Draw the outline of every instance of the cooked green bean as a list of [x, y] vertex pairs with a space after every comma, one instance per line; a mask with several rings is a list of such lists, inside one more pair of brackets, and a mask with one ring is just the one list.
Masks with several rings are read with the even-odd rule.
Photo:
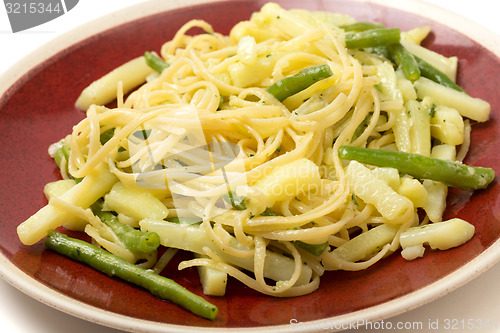
[[126, 247], [133, 251], [146, 253], [154, 251], [160, 246], [160, 239], [157, 233], [151, 232], [146, 233], [120, 222], [116, 216], [109, 212], [103, 212], [98, 216], [105, 224], [109, 226], [118, 237], [122, 240]]
[[235, 190], [231, 190], [222, 196], [222, 197], [226, 202], [232, 205], [235, 209], [240, 210], [244, 210], [247, 208], [245, 204], [245, 201], [246, 197], [236, 195]]
[[100, 218], [102, 222], [112, 229], [112, 230], [128, 249], [135, 252], [139, 252], [148, 253], [156, 250], [160, 245], [160, 238], [158, 234], [154, 232], [144, 232], [122, 223], [118, 219], [115, 215], [108, 211], [102, 211], [98, 200], [92, 207], [91, 207], [95, 215]]
[[378, 46], [371, 48], [371, 53], [381, 56], [382, 56], [387, 59], [391, 59], [391, 56], [387, 47], [385, 46]]
[[167, 63], [161, 58], [155, 54], [151, 52], [146, 51], [144, 55], [146, 62], [146, 64], [157, 72], [160, 73], [170, 65]]
[[67, 162], [69, 160], [70, 152], [70, 148], [68, 145], [64, 144], [63, 144], [56, 152], [54, 156], [54, 160], [58, 167], [61, 168], [61, 163], [64, 158]]
[[59, 169], [61, 170], [61, 163], [63, 159], [67, 162], [66, 163], [65, 172], [73, 179], [78, 183], [82, 181], [83, 178], [76, 178], [72, 176], [69, 172], [67, 165], [70, 155], [70, 148], [67, 144], [63, 144], [56, 152], [54, 156], [54, 160]]
[[399, 172], [410, 175], [418, 179], [428, 179], [441, 182], [449, 186], [457, 187], [465, 190], [486, 188], [494, 179], [495, 173], [493, 169], [489, 168], [471, 166], [458, 162], [433, 158], [417, 154], [413, 154], [404, 152], [365, 148], [350, 146], [341, 146], [339, 150], [339, 157], [343, 159], [355, 160], [359, 162], [380, 167], [391, 167], [397, 169]]
[[167, 217], [169, 218], [165, 218], [165, 221], [173, 223], [182, 224], [180, 223], [191, 224], [198, 224], [202, 223], [202, 219], [195, 217]]
[[46, 247], [79, 262], [86, 264], [110, 276], [115, 276], [146, 289], [156, 296], [163, 299], [169, 300], [199, 316], [212, 320], [217, 316], [218, 310], [216, 306], [210, 303], [203, 298], [189, 291], [172, 280], [130, 263], [125, 260], [91, 244], [78, 239], [75, 239], [61, 233], [52, 230], [48, 234], [44, 243]]
[[371, 118], [373, 113], [371, 111], [358, 126], [355, 131], [350, 141], [351, 143], [355, 141], [365, 130], [369, 123], [370, 118]]
[[115, 129], [113, 128], [110, 129], [100, 134], [100, 141], [102, 145], [103, 145], [109, 141], [114, 135], [114, 133]]
[[356, 31], [358, 32], [363, 31], [380, 28], [384, 28], [384, 25], [377, 23], [371, 22], [361, 21], [348, 25], [340, 26], [343, 30], [347, 32]]
[[267, 91], [280, 101], [284, 100], [288, 97], [293, 95], [307, 88], [316, 82], [329, 77], [333, 74], [329, 66], [327, 65], [317, 65], [319, 66], [310, 67], [305, 69], [293, 76], [283, 78], [267, 88]]
[[278, 216], [278, 214], [277, 214], [268, 208], [267, 208], [259, 215], [264, 216]]
[[391, 58], [403, 72], [406, 78], [412, 82], [416, 81], [420, 78], [421, 72], [417, 61], [414, 56], [410, 53], [399, 43], [391, 45], [387, 47]]
[[461, 92], [465, 92], [463, 88], [458, 85], [445, 74], [433, 66], [422, 59], [416, 56], [414, 56], [417, 62], [422, 76], [442, 85], [456, 90]]
[[346, 34], [345, 39], [346, 47], [352, 49], [358, 49], [375, 47], [394, 44], [400, 41], [400, 28], [380, 28], [378, 29], [373, 29], [350, 34]]
[[294, 244], [312, 254], [316, 256], [320, 256], [325, 250], [329, 245], [328, 242], [326, 242], [318, 244], [312, 244], [301, 241], [292, 241]]

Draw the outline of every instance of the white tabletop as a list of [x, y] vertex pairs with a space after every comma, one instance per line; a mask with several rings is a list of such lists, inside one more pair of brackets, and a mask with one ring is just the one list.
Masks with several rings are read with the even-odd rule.
[[[500, 264], [498, 264], [479, 277], [435, 301], [406, 313], [386, 320], [378, 326], [373, 326], [371, 330], [359, 328], [348, 332], [423, 332], [478, 332], [485, 333], [500, 332], [500, 302], [498, 298], [500, 294]], [[12, 33], [8, 21], [5, 7], [0, 5], [0, 74], [25, 54], [66, 31], [90, 20], [121, 8], [145, 1], [146, 0], [82, 0], [68, 13], [54, 20], [22, 32]], [[0, 279], [0, 321], [3, 332], [24, 333], [86, 332], [101, 333], [119, 332], [110, 328], [96, 325], [55, 310], [25, 295], [4, 281]], [[428, 2], [446, 8], [480, 24], [500, 35], [500, 22], [494, 0], [428, 0]], [[488, 323], [498, 327], [480, 327], [479, 322]], [[467, 322], [475, 322], [474, 328], [467, 328]], [[396, 330], [396, 326], [403, 329]], [[447, 322], [450, 326], [446, 327]]]

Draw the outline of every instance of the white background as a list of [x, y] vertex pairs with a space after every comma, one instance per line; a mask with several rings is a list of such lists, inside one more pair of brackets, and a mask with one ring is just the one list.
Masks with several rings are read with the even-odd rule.
[[[428, 323], [438, 321], [442, 324], [446, 319], [495, 321], [499, 327], [495, 329], [471, 330], [450, 329], [449, 332], [500, 332], [500, 264], [499, 263], [481, 276], [443, 297], [419, 308], [387, 320], [384, 327], [396, 326], [398, 322], [403, 324], [422, 323], [424, 329], [412, 330], [399, 330], [401, 332], [438, 332], [428, 328]], [[23, 32], [12, 34], [4, 7], [0, 3], [0, 74], [30, 51], [63, 33], [90, 20], [121, 8], [142, 2], [145, 0], [81, 0], [75, 8], [59, 18]], [[0, 322], [2, 331], [11, 333], [52, 333], [65, 332], [78, 333], [82, 332], [105, 333], [118, 332], [117, 330], [93, 324], [79, 319], [53, 309], [25, 295], [0, 279]], [[427, 2], [446, 8], [482, 25], [500, 35], [500, 22], [495, 0], [435, 0]], [[396, 332], [397, 330], [375, 328], [371, 331], [384, 332]], [[369, 332], [363, 328], [352, 332]], [[446, 331], [442, 328], [439, 332]]]

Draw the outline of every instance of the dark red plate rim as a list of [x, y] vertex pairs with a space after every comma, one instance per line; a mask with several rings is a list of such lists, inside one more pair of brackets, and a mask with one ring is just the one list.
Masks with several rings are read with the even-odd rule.
[[[72, 104], [87, 84], [115, 67], [147, 50], [158, 50], [163, 42], [172, 38], [176, 30], [189, 19], [203, 19], [211, 23], [216, 31], [225, 33], [237, 22], [249, 18], [250, 13], [259, 9], [266, 1], [243, 0], [200, 4], [161, 12], [119, 25], [76, 43], [25, 72], [0, 98], [0, 137], [3, 168], [0, 178], [3, 186], [0, 196], [0, 251], [4, 257], [37, 284], [48, 287], [56, 292], [100, 310], [149, 322], [212, 328], [257, 327], [289, 324], [292, 319], [302, 322], [340, 317], [409, 296], [449, 276], [478, 257], [499, 240], [500, 232], [498, 196], [499, 187], [496, 181], [487, 189], [473, 193], [455, 190], [450, 191], [448, 217], [458, 216], [476, 225], [476, 234], [470, 242], [453, 250], [428, 252], [424, 258], [409, 262], [395, 254], [363, 272], [328, 272], [322, 278], [319, 290], [309, 295], [289, 299], [273, 298], [259, 294], [231, 280], [225, 298], [206, 297], [221, 309], [218, 318], [212, 322], [196, 317], [166, 301], [162, 301], [124, 282], [113, 279], [47, 250], [40, 244], [30, 247], [22, 246], [16, 235], [16, 226], [46, 203], [42, 191], [44, 184], [60, 177], [47, 153], [47, 147], [70, 132], [73, 125], [84, 117]], [[500, 104], [498, 76], [500, 61], [496, 55], [477, 42], [453, 29], [422, 16], [378, 4], [345, 0], [317, 1], [294, 1], [276, 1], [286, 8], [304, 8], [348, 13], [360, 20], [378, 21], [403, 30], [429, 24], [434, 32], [425, 41], [426, 46], [447, 56], [456, 56], [460, 59], [458, 81], [470, 95], [486, 99], [492, 106], [492, 118], [488, 123], [474, 124], [471, 150], [465, 162], [497, 169], [499, 156], [496, 152], [499, 142], [498, 108]], [[173, 262], [163, 273], [196, 293], [202, 294], [195, 268], [179, 272]]]

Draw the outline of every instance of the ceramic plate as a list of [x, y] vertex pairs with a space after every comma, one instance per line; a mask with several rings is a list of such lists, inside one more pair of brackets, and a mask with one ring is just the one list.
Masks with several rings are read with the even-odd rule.
[[[2, 162], [0, 204], [0, 270], [2, 277], [19, 289], [42, 302], [78, 317], [111, 327], [132, 331], [185, 332], [195, 330], [218, 330], [238, 328], [240, 332], [264, 329], [268, 332], [285, 332], [291, 330], [290, 319], [303, 324], [293, 326], [297, 331], [322, 330], [326, 319], [330, 328], [341, 328], [344, 323], [360, 320], [380, 320], [422, 305], [463, 284], [495, 264], [500, 258], [500, 207], [498, 203], [500, 187], [496, 181], [488, 189], [473, 193], [454, 190], [450, 192], [447, 217], [459, 216], [475, 225], [476, 233], [472, 240], [460, 247], [446, 251], [428, 251], [424, 258], [408, 262], [398, 255], [394, 255], [362, 272], [328, 272], [322, 277], [320, 289], [309, 295], [288, 299], [274, 298], [258, 294], [234, 280], [229, 281], [226, 297], [206, 297], [220, 308], [218, 318], [213, 322], [198, 317], [166, 301], [159, 300], [143, 290], [107, 276], [45, 249], [41, 244], [29, 247], [23, 246], [16, 236], [16, 226], [47, 203], [41, 190], [46, 183], [61, 178], [47, 152], [47, 147], [70, 132], [73, 125], [84, 117], [73, 105], [78, 95], [90, 82], [130, 59], [140, 55], [146, 50], [157, 50], [164, 41], [169, 40], [182, 24], [194, 18], [207, 20], [219, 32], [226, 33], [238, 21], [248, 19], [251, 12], [259, 10], [265, 1], [242, 0], [238, 1], [155, 1], [145, 3], [97, 20], [63, 35], [30, 55], [6, 73], [0, 82], [0, 137]], [[429, 24], [434, 31], [424, 43], [430, 48], [447, 56], [456, 55], [460, 59], [458, 81], [469, 94], [489, 101], [492, 106], [491, 122], [473, 125], [472, 148], [465, 162], [498, 169], [500, 154], [496, 153], [500, 142], [498, 118], [500, 82], [496, 79], [500, 69], [498, 41], [494, 35], [475, 25], [427, 4], [411, 1], [288, 0], [276, 1], [286, 8], [302, 8], [348, 13], [361, 20], [377, 21], [403, 30]], [[202, 294], [195, 268], [178, 273], [173, 262], [164, 273], [197, 294]], [[417, 13], [426, 13], [426, 18]]]

